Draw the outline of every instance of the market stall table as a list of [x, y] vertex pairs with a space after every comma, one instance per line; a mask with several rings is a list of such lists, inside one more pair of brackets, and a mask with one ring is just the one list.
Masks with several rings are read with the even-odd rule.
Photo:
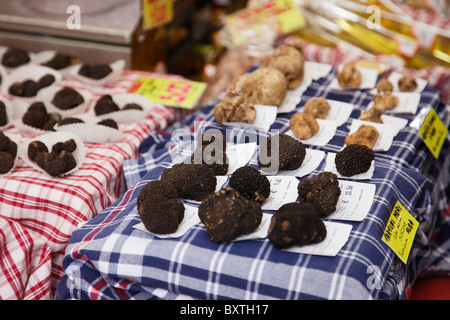
[[[150, 181], [159, 179], [163, 170], [174, 164], [174, 156], [181, 145], [172, 133], [177, 132], [193, 142], [198, 132], [212, 128], [221, 130], [232, 143], [245, 143], [238, 140], [252, 135], [257, 141], [273, 132], [288, 132], [290, 115], [300, 110], [309, 98], [318, 96], [349, 103], [354, 106], [349, 119], [337, 129], [332, 139], [324, 146], [306, 146], [312, 149], [323, 151], [326, 155], [317, 167], [301, 179], [315, 176], [326, 168], [326, 157], [342, 149], [351, 124], [370, 103], [373, 95], [367, 90], [345, 91], [333, 90], [328, 87], [338, 71], [334, 68], [330, 73], [308, 86], [294, 110], [286, 114], [279, 114], [268, 132], [260, 130], [222, 127], [215, 122], [212, 113], [214, 103], [205, 106], [190, 116], [170, 127], [165, 134], [151, 134], [140, 147], [140, 158], [124, 162], [124, 169], [128, 191], [107, 209], [75, 231], [69, 243], [63, 265], [65, 274], [57, 290], [56, 299], [169, 299], [184, 298], [207, 299], [374, 299], [405, 298], [405, 285], [397, 279], [399, 275], [404, 278], [406, 268], [412, 265], [420, 267], [422, 256], [429, 244], [429, 234], [433, 232], [436, 224], [433, 196], [437, 191], [428, 177], [419, 171], [428, 163], [429, 153], [415, 129], [407, 126], [399, 131], [388, 150], [376, 153], [372, 178], [353, 181], [374, 185], [376, 190], [371, 207], [362, 221], [352, 221], [325, 219], [351, 228], [349, 238], [335, 256], [287, 252], [274, 247], [267, 238], [219, 244], [211, 240], [203, 224], [199, 222], [178, 238], [160, 238], [136, 227], [141, 221], [136, 206], [136, 199], [143, 186]], [[382, 240], [387, 221], [398, 200], [420, 223], [408, 262], [404, 264]], [[443, 119], [447, 112], [438, 91], [428, 88], [421, 93], [417, 113], [395, 115], [408, 121], [408, 126], [423, 108], [432, 107]], [[446, 141], [440, 159], [448, 158], [450, 149]], [[256, 152], [247, 164], [258, 168]], [[195, 209], [198, 204], [188, 202], [189, 206]], [[433, 178], [441, 175], [433, 171]], [[271, 214], [273, 210], [262, 211]], [[408, 279], [415, 279], [410, 273]], [[442, 183], [438, 188], [446, 188]]]
[[[74, 230], [87, 221], [91, 219], [119, 198], [127, 190], [124, 182], [122, 165], [124, 160], [136, 157], [140, 144], [152, 131], [161, 129], [184, 116], [187, 111], [159, 105], [146, 118], [134, 123], [119, 123], [119, 128], [123, 133], [123, 138], [115, 142], [103, 143], [85, 143], [86, 157], [80, 168], [72, 174], [61, 177], [52, 177], [35, 169], [20, 159], [11, 173], [0, 177], [0, 215], [9, 221], [20, 224], [25, 232], [16, 234], [19, 240], [17, 250], [24, 250], [30, 238], [37, 243], [45, 243], [51, 254], [51, 277], [53, 291], [63, 274], [62, 261], [66, 246]], [[97, 100], [100, 96], [108, 94], [113, 95], [127, 92], [127, 90], [139, 76], [150, 76], [155, 74], [125, 70], [117, 82], [103, 86], [92, 86], [74, 79], [64, 80], [58, 85], [92, 93], [92, 102]], [[38, 137], [34, 134], [24, 133], [14, 125], [2, 130], [7, 134], [19, 136], [22, 143]], [[2, 100], [7, 101], [12, 98], [3, 94]], [[51, 297], [53, 293], [49, 292], [41, 297]], [[7, 298], [0, 293], [1, 298]], [[0, 270], [4, 273], [9, 270]]]

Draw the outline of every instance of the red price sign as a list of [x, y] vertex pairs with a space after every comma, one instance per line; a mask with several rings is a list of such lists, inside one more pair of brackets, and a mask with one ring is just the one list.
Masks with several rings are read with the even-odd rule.
[[173, 5], [172, 0], [142, 0], [143, 18], [143, 29], [150, 29], [168, 22], [172, 21], [173, 17]]
[[155, 102], [165, 105], [186, 108], [190, 108], [194, 107], [206, 88], [206, 83], [191, 81], [182, 79], [178, 80], [162, 78], [141, 77], [135, 81], [128, 91], [143, 95]]

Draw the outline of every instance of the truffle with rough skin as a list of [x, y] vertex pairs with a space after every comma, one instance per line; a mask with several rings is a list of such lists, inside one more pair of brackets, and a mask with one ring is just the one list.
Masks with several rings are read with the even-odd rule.
[[15, 68], [27, 63], [31, 60], [27, 51], [21, 49], [15, 48], [10, 48], [3, 54], [1, 63], [5, 66], [11, 68]]
[[121, 109], [124, 110], [143, 110], [143, 108], [140, 104], [134, 103], [128, 103]]
[[290, 128], [297, 138], [304, 140], [304, 139], [308, 139], [312, 137], [318, 133], [320, 128], [318, 123], [315, 117], [308, 113], [296, 113], [292, 115], [289, 121], [289, 126]]
[[315, 98], [312, 98], [307, 101], [304, 106], [304, 112], [313, 115], [315, 118], [324, 119], [326, 118], [331, 108], [327, 100], [323, 97], [319, 97]]
[[374, 107], [379, 109], [383, 111], [389, 110], [397, 106], [399, 101], [398, 102], [398, 97], [392, 94], [393, 93], [388, 91], [381, 94], [377, 94], [373, 96], [374, 106]]
[[268, 231], [268, 238], [275, 247], [282, 249], [294, 246], [302, 246], [312, 244], [320, 243], [326, 238], [327, 232], [326, 228], [323, 222], [319, 217], [319, 215], [315, 209], [311, 204], [301, 204], [297, 202], [294, 202], [285, 204], [278, 209], [276, 213], [272, 216]]
[[71, 66], [76, 64], [80, 62], [80, 60], [69, 55], [61, 53], [56, 53], [52, 59], [42, 64], [43, 65], [51, 68], [56, 70], [60, 70]]
[[256, 117], [256, 111], [253, 104], [248, 102], [243, 95], [231, 87], [226, 92], [224, 96], [220, 102], [215, 105], [213, 113], [214, 117], [218, 123], [222, 125], [225, 122], [234, 122], [253, 123]]
[[192, 164], [180, 163], [164, 170], [161, 176], [161, 180], [166, 180], [172, 183], [177, 191], [179, 198], [201, 201], [209, 194], [215, 191], [217, 180], [212, 170], [206, 164]]
[[270, 194], [270, 183], [267, 177], [263, 175], [256, 169], [252, 167], [248, 166], [243, 166], [234, 171], [230, 177], [229, 184], [230, 187], [236, 190], [243, 196], [247, 199], [262, 204], [266, 201]]
[[104, 78], [111, 73], [112, 73], [112, 69], [111, 68], [108, 64], [102, 63], [94, 63], [90, 64], [86, 63], [81, 66], [81, 67], [78, 73], [81, 75], [92, 79], [99, 80]]
[[77, 91], [71, 88], [67, 87], [65, 87], [58, 91], [54, 96], [51, 102], [54, 105], [58, 108], [62, 110], [69, 110], [74, 108], [84, 103], [84, 99], [82, 95]]
[[384, 92], [392, 92], [393, 90], [393, 84], [387, 79], [381, 79], [377, 84], [377, 90], [379, 93]]
[[361, 73], [353, 63], [347, 63], [343, 66], [342, 70], [337, 73], [336, 77], [341, 87], [346, 88], [358, 88], [362, 81], [362, 77]]
[[102, 115], [120, 110], [119, 106], [114, 102], [111, 96], [112, 95], [104, 95], [95, 103], [94, 110], [96, 115]]
[[[266, 164], [263, 158], [267, 157], [267, 159], [278, 161], [278, 170], [294, 170], [299, 168], [302, 164], [306, 155], [306, 149], [302, 142], [286, 134], [278, 134], [263, 139], [259, 145], [260, 149], [258, 163], [260, 168], [264, 169], [273, 166], [272, 162]], [[272, 148], [275, 148], [275, 151], [272, 155]], [[278, 150], [278, 155], [276, 158], [276, 153]]]
[[198, 142], [197, 148], [194, 152], [191, 157], [191, 163], [205, 164], [211, 169], [212, 169], [215, 175], [224, 175], [228, 172], [229, 162], [228, 157], [226, 153], [226, 138], [222, 133], [218, 132], [207, 132], [202, 134]]
[[0, 126], [4, 126], [5, 125], [8, 123], [8, 119], [6, 111], [6, 107], [4, 103], [1, 100], [0, 102]]
[[47, 113], [45, 105], [41, 102], [34, 102], [29, 106], [27, 110], [22, 117], [23, 123], [29, 126], [43, 130], [48, 131], [54, 131], [53, 127], [60, 119], [60, 115], [53, 113]]
[[242, 94], [248, 103], [252, 104], [256, 104], [276, 106], [280, 106], [286, 97], [288, 83], [284, 74], [277, 69], [260, 67], [252, 72], [241, 75], [234, 81], [233, 86], [235, 91]]
[[138, 212], [145, 227], [150, 232], [158, 234], [166, 234], [175, 233], [184, 217], [184, 205], [178, 198], [178, 194], [173, 184], [168, 181], [160, 180], [154, 180], [147, 183], [141, 190], [137, 198], [137, 206]]
[[2, 132], [0, 130], [0, 174], [4, 174], [10, 171], [14, 165], [15, 160], [17, 153], [17, 144]]
[[288, 84], [287, 88], [291, 90], [297, 88], [301, 83], [303, 79], [304, 73], [304, 59], [302, 53], [293, 46], [287, 44], [283, 44], [276, 48], [275, 48], [273, 53], [269, 56], [264, 58], [261, 62], [261, 67], [274, 68], [282, 72], [285, 76]]
[[338, 200], [341, 193], [338, 180], [337, 175], [331, 172], [325, 171], [314, 177], [301, 180], [298, 185], [299, 203], [311, 203], [319, 214], [319, 217], [324, 218], [335, 212]]
[[75, 158], [72, 153], [76, 148], [76, 141], [70, 138], [68, 141], [55, 143], [52, 147], [50, 152], [45, 144], [37, 140], [30, 142], [28, 146], [27, 153], [30, 160], [35, 162], [40, 167], [50, 175], [55, 177], [63, 174], [75, 168], [77, 164]]
[[398, 81], [398, 87], [400, 91], [405, 92], [412, 92], [416, 90], [418, 86], [418, 85], [414, 77], [410, 75], [403, 75]]
[[204, 224], [209, 235], [212, 240], [219, 243], [225, 243], [233, 240], [242, 235], [250, 233], [256, 230], [260, 224], [262, 219], [262, 210], [259, 204], [244, 197], [237, 191], [231, 188], [224, 188], [217, 192], [211, 193], [203, 200], [198, 209], [198, 214], [201, 221]]
[[339, 173], [344, 176], [352, 176], [358, 174], [363, 173], [368, 171], [375, 157], [373, 150], [364, 145], [354, 144], [347, 146], [341, 151], [336, 154], [335, 161], [336, 168]]
[[112, 119], [105, 119], [103, 120], [98, 122], [97, 124], [109, 127], [116, 129], [118, 129], [118, 125], [116, 121]]
[[36, 140], [31, 142], [30, 141], [27, 152], [28, 154], [28, 158], [33, 161], [34, 161], [37, 154], [43, 152], [48, 152], [48, 148], [47, 147], [43, 142]]
[[58, 121], [58, 126], [62, 126], [70, 124], [80, 123], [84, 123], [85, 122], [81, 119], [73, 117], [67, 117], [69, 118], [60, 119], [62, 120]]
[[357, 131], [347, 136], [344, 141], [346, 145], [357, 144], [365, 145], [371, 149], [375, 146], [376, 143], [379, 136], [379, 132], [378, 131], [374, 126], [370, 125], [362, 124], [357, 130]]
[[54, 75], [45, 75], [40, 78], [37, 82], [31, 79], [27, 79], [22, 82], [16, 82], [11, 85], [8, 89], [9, 94], [20, 97], [35, 97], [40, 89], [51, 85], [55, 80]]
[[359, 119], [365, 121], [373, 122], [378, 123], [383, 123], [381, 117], [383, 113], [384, 112], [380, 109], [374, 106], [369, 109], [362, 112], [360, 115]]
[[11, 169], [14, 165], [15, 157], [13, 157], [10, 153], [2, 151], [0, 151], [0, 174], [4, 174], [10, 171]]

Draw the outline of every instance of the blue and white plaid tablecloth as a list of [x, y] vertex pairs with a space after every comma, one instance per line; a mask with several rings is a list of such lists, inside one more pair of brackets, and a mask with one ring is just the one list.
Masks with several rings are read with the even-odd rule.
[[[178, 145], [172, 140], [175, 130], [183, 130], [194, 137], [200, 122], [203, 128], [225, 129], [214, 121], [212, 104], [205, 106], [163, 132], [151, 134], [140, 147], [140, 158], [124, 163], [124, 175], [129, 189], [119, 200], [74, 232], [67, 248], [63, 264], [65, 274], [58, 287], [56, 299], [170, 299], [181, 298], [210, 299], [389, 299], [404, 298], [409, 284], [421, 270], [430, 254], [429, 238], [437, 223], [435, 198], [437, 185], [444, 189], [443, 183], [437, 184], [444, 159], [449, 157], [449, 140], [446, 141], [439, 163], [434, 165], [428, 176], [424, 176], [420, 171], [429, 153], [415, 130], [407, 127], [398, 133], [389, 151], [376, 153], [375, 168], [372, 180], [362, 181], [376, 185], [375, 198], [369, 213], [362, 222], [339, 222], [353, 225], [348, 241], [335, 257], [290, 253], [275, 248], [267, 239], [219, 244], [212, 241], [201, 222], [178, 239], [161, 239], [133, 227], [141, 221], [136, 206], [137, 195], [146, 183], [159, 178], [163, 170], [172, 165], [173, 150]], [[408, 265], [404, 265], [381, 239], [389, 216], [397, 200], [421, 223], [414, 242]], [[357, 119], [373, 98], [369, 91], [331, 91], [328, 85], [335, 75], [334, 69], [328, 76], [312, 83], [304, 93], [297, 109], [301, 108], [309, 98], [319, 96], [355, 104], [350, 118]], [[421, 97], [419, 109], [432, 106], [442, 118], [447, 114], [437, 91], [426, 88]], [[350, 123], [351, 119], [338, 128], [334, 137], [325, 147], [309, 147], [336, 153], [343, 147]], [[270, 131], [285, 132], [289, 127], [289, 119], [292, 113], [278, 116]], [[313, 172], [303, 178], [315, 176], [324, 170], [324, 160]], [[245, 130], [236, 128], [236, 136], [245, 136]], [[415, 115], [397, 115], [410, 121]], [[257, 132], [258, 136], [265, 136], [271, 132]], [[256, 157], [248, 163], [256, 167]]]

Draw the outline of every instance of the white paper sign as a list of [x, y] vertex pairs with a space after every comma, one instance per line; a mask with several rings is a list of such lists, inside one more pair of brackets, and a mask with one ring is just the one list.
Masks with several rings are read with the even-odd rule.
[[312, 82], [311, 78], [307, 77], [304, 77], [302, 82], [300, 86], [293, 90], [287, 90], [286, 96], [283, 102], [278, 108], [277, 113], [279, 114], [284, 113], [288, 113], [294, 110], [300, 101], [301, 101], [302, 95], [306, 90]]
[[[390, 114], [401, 113], [411, 114], [415, 114], [419, 105], [420, 99], [421, 97], [420, 93], [414, 92], [409, 93], [403, 92], [393, 92], [392, 94], [398, 98], [398, 105], [393, 108], [389, 110], [385, 110], [384, 113]], [[367, 109], [369, 109], [373, 106], [374, 102], [372, 100], [368, 105]]]
[[296, 177], [292, 176], [280, 176], [269, 176], [267, 177], [270, 183], [270, 194], [266, 201], [261, 206], [263, 210], [277, 210], [284, 204], [296, 201], [298, 197], [298, 193], [297, 188], [299, 181]]
[[270, 127], [274, 122], [277, 116], [278, 107], [274, 106], [260, 105], [254, 105], [256, 112], [256, 117], [253, 123], [251, 124], [240, 122], [223, 122], [224, 126], [237, 127], [260, 129], [266, 131], [270, 130]]
[[406, 119], [396, 117], [392, 116], [384, 115], [385, 114], [381, 115], [381, 120], [382, 120], [384, 124], [388, 124], [393, 126], [395, 128], [394, 135], [395, 136], [397, 135], [399, 131], [406, 127], [408, 120]]
[[355, 180], [364, 180], [371, 179], [372, 176], [374, 171], [374, 161], [372, 161], [372, 163], [368, 170], [364, 173], [357, 174], [350, 177], [344, 176], [340, 174], [337, 170], [335, 163], [335, 161], [336, 153], [328, 152], [325, 166], [324, 171], [328, 171], [332, 172], [336, 174], [338, 178], [352, 179]]
[[306, 148], [306, 153], [305, 158], [302, 164], [298, 169], [294, 170], [279, 170], [277, 174], [283, 176], [291, 176], [302, 177], [308, 175], [318, 167], [322, 161], [325, 155], [324, 151]]
[[338, 127], [344, 124], [348, 119], [352, 112], [354, 107], [352, 104], [344, 102], [333, 100], [328, 100], [327, 98], [327, 102], [328, 102], [330, 106], [330, 110], [325, 120], [328, 120], [337, 122], [337, 127]]
[[285, 251], [299, 253], [316, 255], [331, 256], [336, 256], [342, 248], [347, 242], [349, 238], [351, 232], [352, 226], [348, 224], [334, 222], [328, 221], [324, 221], [325, 226], [327, 230], [327, 235], [325, 239], [320, 243], [303, 246], [295, 246], [288, 248], [282, 250]]
[[235, 144], [227, 144], [226, 153], [228, 157], [229, 165], [227, 174], [232, 174], [236, 170], [241, 167], [246, 165], [250, 160], [254, 154], [257, 148], [257, 142], [249, 142], [251, 143]]
[[313, 80], [316, 81], [324, 77], [329, 74], [333, 67], [329, 64], [322, 63], [310, 61], [305, 61], [304, 66], [304, 74], [309, 77]]
[[[357, 67], [357, 68], [361, 73], [361, 84], [355, 89], [371, 89], [375, 87], [378, 76], [378, 70], [371, 68]], [[345, 88], [341, 87], [336, 77], [331, 81], [330, 85], [330, 89], [339, 90], [356, 90], [353, 88]], [[340, 70], [342, 69], [342, 65], [339, 69]]]
[[300, 139], [296, 137], [292, 130], [289, 130], [285, 133], [295, 138], [305, 144], [308, 145], [325, 146], [334, 136], [337, 129], [337, 122], [335, 121], [326, 120], [320, 119], [316, 119], [319, 125], [319, 131], [312, 137], [308, 139]]
[[383, 124], [366, 121], [359, 120], [353, 119], [348, 135], [355, 133], [362, 124], [370, 125], [376, 128], [379, 132], [379, 136], [373, 148], [373, 151], [388, 151], [391, 146], [394, 137], [397, 130], [393, 126], [389, 124]]
[[336, 211], [326, 218], [331, 219], [353, 221], [362, 221], [368, 213], [372, 205], [374, 199], [376, 188], [374, 184], [356, 182], [354, 181], [339, 180], [339, 185], [341, 192], [338, 202], [336, 206]]
[[182, 236], [191, 228], [200, 222], [198, 215], [198, 208], [190, 205], [184, 204], [185, 210], [183, 219], [179, 225], [177, 231], [171, 234], [158, 234], [152, 233], [146, 229], [143, 223], [141, 222], [135, 225], [134, 228], [147, 232], [159, 238], [163, 238], [167, 239], [174, 238], [178, 238]]
[[[404, 75], [396, 71], [392, 72], [388, 78], [388, 80], [392, 83], [393, 87], [393, 91], [400, 91], [398, 87], [398, 80]], [[427, 85], [427, 81], [423, 79], [417, 78], [415, 78], [415, 79], [417, 83], [417, 88], [413, 91], [419, 93], [423, 91]], [[409, 92], [404, 92], [407, 93]]]
[[266, 238], [268, 234], [268, 230], [270, 225], [271, 219], [273, 215], [271, 214], [263, 213], [261, 222], [259, 226], [254, 232], [240, 236], [232, 241], [236, 241], [253, 240], [262, 239]]

